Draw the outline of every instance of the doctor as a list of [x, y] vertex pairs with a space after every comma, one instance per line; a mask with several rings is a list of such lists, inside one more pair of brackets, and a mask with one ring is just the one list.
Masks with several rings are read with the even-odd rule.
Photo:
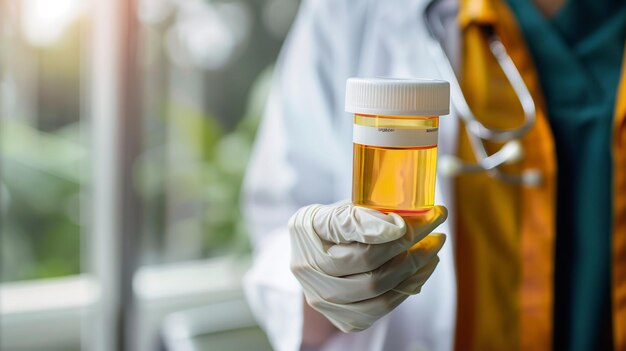
[[[245, 210], [255, 250], [254, 264], [244, 282], [249, 303], [276, 350], [318, 349], [329, 350], [503, 350], [626, 350], [626, 77], [623, 54], [626, 31], [626, 2], [615, 0], [453, 0], [398, 0], [382, 1], [304, 0], [279, 60], [267, 108], [245, 183]], [[498, 129], [515, 129], [525, 120], [520, 101], [488, 47], [489, 33], [497, 33], [529, 91], [536, 107], [534, 126], [520, 139], [524, 153], [522, 160], [499, 167], [502, 173], [515, 176], [530, 171], [540, 174], [540, 182], [506, 182], [489, 172], [462, 173], [454, 177], [438, 176], [436, 200], [441, 205], [420, 218], [410, 220], [354, 206], [342, 200], [350, 199], [352, 159], [352, 118], [343, 109], [346, 78], [356, 76], [426, 77], [453, 80], [438, 68], [439, 59], [449, 57], [468, 105], [483, 125]], [[477, 162], [467, 126], [454, 115], [440, 118], [439, 156], [452, 155], [468, 165]], [[484, 141], [488, 155], [500, 151], [503, 142]], [[432, 55], [435, 36], [441, 43], [446, 56]], [[406, 251], [415, 242], [421, 243], [418, 250]]]

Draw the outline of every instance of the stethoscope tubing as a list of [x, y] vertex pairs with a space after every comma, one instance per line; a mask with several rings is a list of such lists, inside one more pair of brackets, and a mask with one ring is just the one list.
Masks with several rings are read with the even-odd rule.
[[[509, 174], [502, 171], [499, 166], [519, 160], [522, 156], [523, 149], [519, 140], [532, 129], [536, 121], [536, 108], [533, 98], [520, 73], [497, 34], [489, 30], [485, 31], [489, 48], [515, 93], [518, 98], [524, 114], [524, 121], [519, 127], [511, 129], [503, 129], [489, 128], [480, 122], [467, 103], [451, 63], [435, 33], [429, 26], [428, 18], [424, 18], [432, 39], [427, 46], [441, 76], [450, 82], [452, 107], [458, 117], [464, 121], [470, 144], [477, 160], [475, 164], [466, 163], [457, 159], [454, 161], [458, 163], [456, 168], [461, 173], [469, 173], [486, 172], [490, 177], [512, 184], [538, 185], [541, 181], [540, 171], [533, 169], [524, 170], [521, 174]], [[484, 144], [485, 140], [506, 143], [502, 149], [490, 156], [487, 152]]]

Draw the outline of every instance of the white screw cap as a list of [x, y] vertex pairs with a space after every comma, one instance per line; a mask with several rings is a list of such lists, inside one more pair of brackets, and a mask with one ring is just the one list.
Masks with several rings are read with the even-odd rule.
[[348, 78], [346, 85], [345, 109], [347, 112], [373, 115], [404, 116], [437, 116], [449, 114], [450, 94], [450, 87], [448, 82], [442, 80], [424, 79], [367, 78]]

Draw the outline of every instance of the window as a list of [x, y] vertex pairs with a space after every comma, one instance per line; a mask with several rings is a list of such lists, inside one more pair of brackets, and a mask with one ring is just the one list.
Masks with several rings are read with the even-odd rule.
[[[195, 349], [234, 342], [263, 344], [262, 336], [251, 318], [241, 292], [240, 278], [247, 268], [249, 247], [239, 204], [241, 182], [265, 101], [274, 62], [299, 4], [297, 0], [139, 0], [135, 1], [45, 0], [0, 0], [0, 226], [1, 232], [0, 349], [107, 350], [152, 350], [159, 344], [172, 349], [192, 344]], [[230, 314], [234, 317], [228, 330], [205, 316]]]

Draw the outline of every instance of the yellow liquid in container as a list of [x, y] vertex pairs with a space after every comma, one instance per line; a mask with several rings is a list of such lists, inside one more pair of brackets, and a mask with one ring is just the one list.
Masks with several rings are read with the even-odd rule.
[[[437, 143], [438, 117], [418, 116], [374, 116], [355, 114], [352, 202], [358, 205], [372, 208], [385, 212], [392, 212], [408, 214], [423, 212], [434, 205], [437, 152]], [[367, 144], [382, 144], [387, 146]]]

